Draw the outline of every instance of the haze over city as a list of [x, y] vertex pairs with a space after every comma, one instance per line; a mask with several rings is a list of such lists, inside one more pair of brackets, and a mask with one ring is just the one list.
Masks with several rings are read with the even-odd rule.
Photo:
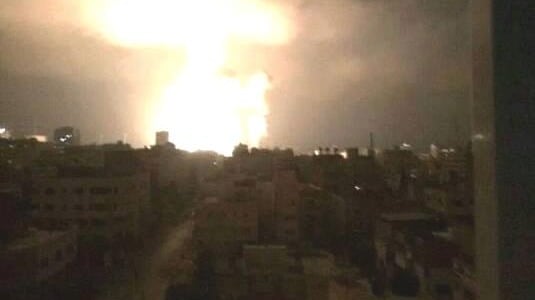
[[187, 150], [214, 150], [228, 155], [239, 141], [253, 146], [292, 147], [297, 151], [308, 152], [320, 145], [344, 146], [368, 143], [368, 132], [374, 132], [378, 146], [386, 147], [406, 141], [421, 148], [431, 143], [461, 143], [467, 140], [469, 129], [470, 51], [469, 14], [466, 0], [442, 1], [360, 1], [356, 0], [262, 1], [229, 0], [223, 1], [125, 1], [121, 0], [79, 1], [54, 0], [28, 1], [7, 0], [0, 3], [0, 79], [0, 120], [7, 126], [29, 133], [49, 133], [54, 128], [67, 124], [81, 128], [83, 143], [113, 142], [125, 139], [134, 146], [150, 145], [155, 130], [168, 130], [176, 147]]
[[535, 4], [526, 0], [0, 0], [0, 299], [12, 300], [518, 300], [535, 299], [535, 140], [533, 136], [535, 125]]

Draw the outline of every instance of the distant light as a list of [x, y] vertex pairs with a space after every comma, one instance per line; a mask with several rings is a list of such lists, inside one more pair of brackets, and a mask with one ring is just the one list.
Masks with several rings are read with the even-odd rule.
[[7, 130], [6, 128], [0, 127], [0, 134], [5, 134]]
[[354, 186], [355, 190], [360, 191], [361, 189], [362, 188], [357, 185]]
[[340, 151], [340, 155], [345, 159], [349, 158], [348, 157], [347, 151], [342, 151], [341, 153]]
[[214, 160], [213, 165], [217, 165], [217, 162], [215, 161]]
[[315, 156], [320, 155], [320, 151], [318, 150], [314, 150], [314, 155], [317, 155]]
[[38, 141], [39, 142], [47, 142], [47, 137], [44, 135], [26, 135], [25, 138], [28, 139], [34, 139]]
[[474, 135], [473, 134], [473, 139], [476, 140], [477, 140], [481, 141], [485, 139], [485, 135], [482, 134], [482, 133], [478, 133]]
[[404, 142], [401, 144], [401, 148], [405, 150], [407, 150], [411, 148], [412, 146], [409, 144]]

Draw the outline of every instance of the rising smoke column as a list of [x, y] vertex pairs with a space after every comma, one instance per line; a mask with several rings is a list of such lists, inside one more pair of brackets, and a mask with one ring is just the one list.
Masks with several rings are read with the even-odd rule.
[[266, 117], [269, 111], [266, 102], [266, 93], [270, 85], [267, 75], [259, 69], [246, 74], [228, 75], [223, 71], [231, 66], [227, 66], [229, 46], [232, 41], [243, 41], [262, 44], [283, 44], [288, 42], [292, 35], [291, 25], [282, 8], [263, 1], [239, 0], [170, 1], [162, 0], [151, 1], [135, 0], [101, 1], [90, 9], [92, 22], [103, 35], [112, 42], [127, 47], [155, 47], [175, 49], [184, 59], [181, 68], [176, 70], [176, 74], [163, 90], [155, 106], [152, 125], [147, 126], [153, 132], [157, 130], [170, 130], [171, 141], [181, 148], [187, 150], [213, 150], [226, 154], [230, 154], [234, 146], [241, 142], [258, 147], [262, 138], [267, 135]]

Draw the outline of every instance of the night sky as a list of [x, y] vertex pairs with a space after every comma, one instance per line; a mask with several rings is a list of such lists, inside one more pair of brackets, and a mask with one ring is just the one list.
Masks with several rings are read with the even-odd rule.
[[[427, 0], [311, 0], [307, 1], [278, 1], [291, 8], [296, 31], [292, 41], [283, 45], [241, 45], [240, 56], [232, 58], [239, 64], [228, 66], [234, 72], [244, 72], [252, 66], [268, 73], [273, 81], [267, 97], [270, 111], [268, 118], [268, 136], [262, 144], [268, 146], [294, 147], [297, 151], [309, 151], [319, 145], [335, 145], [340, 146], [367, 145], [369, 132], [374, 132], [378, 146], [387, 147], [405, 141], [422, 148], [432, 142], [448, 144], [466, 142], [470, 128], [470, 37], [468, 0], [431, 1]], [[83, 143], [97, 142], [101, 136], [105, 142], [120, 140], [127, 133], [129, 143], [139, 146], [153, 143], [145, 125], [151, 114], [151, 103], [162, 88], [162, 83], [169, 79], [170, 66], [180, 66], [180, 56], [176, 49], [154, 48], [133, 49], [112, 44], [79, 22], [74, 1], [56, 0], [5, 0], [0, 2], [0, 123], [20, 130], [51, 134], [53, 128], [63, 125], [80, 127]]]

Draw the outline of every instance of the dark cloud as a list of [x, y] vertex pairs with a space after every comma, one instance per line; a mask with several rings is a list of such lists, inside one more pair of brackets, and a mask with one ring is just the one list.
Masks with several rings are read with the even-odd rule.
[[289, 74], [272, 93], [272, 111], [270, 126], [270, 132], [273, 143], [290, 144], [307, 150], [319, 144], [336, 144], [341, 145], [366, 144], [369, 131], [374, 131], [380, 144], [387, 146], [405, 140], [421, 146], [431, 142], [453, 142], [464, 139], [469, 132], [470, 43], [467, 1], [307, 1], [300, 11], [301, 32], [298, 38], [275, 60], [287, 57]]

